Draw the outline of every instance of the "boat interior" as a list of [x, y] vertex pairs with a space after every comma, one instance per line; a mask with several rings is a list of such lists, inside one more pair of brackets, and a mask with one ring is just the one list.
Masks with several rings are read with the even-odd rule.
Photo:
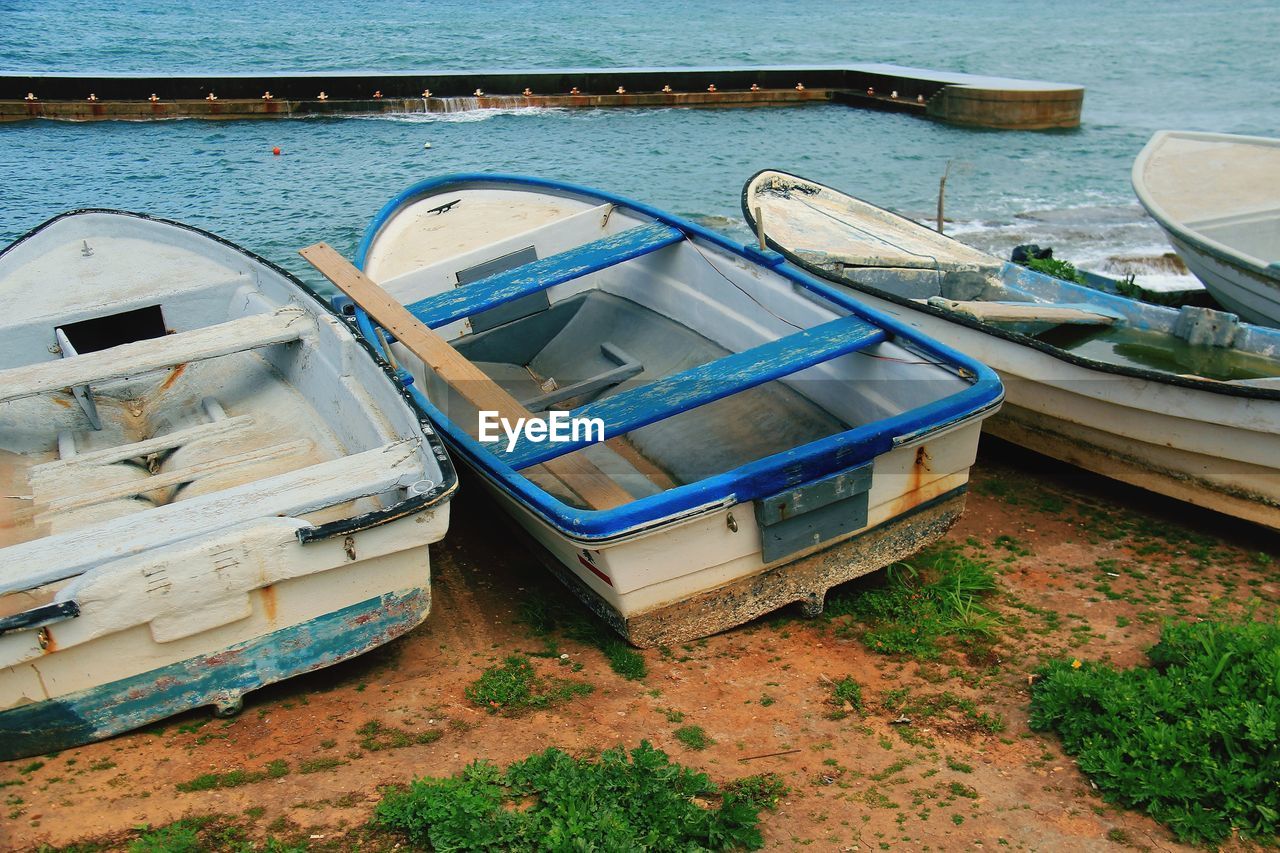
[[833, 277], [1033, 337], [1058, 349], [1100, 362], [1231, 382], [1251, 383], [1280, 376], [1280, 332], [1242, 324], [1235, 315], [1198, 306], [1184, 306], [1177, 310], [1120, 297], [1064, 281], [991, 257], [888, 211], [793, 176], [765, 172], [747, 185], [747, 207], [762, 215], [771, 238], [791, 249], [803, 262]]
[[[104, 560], [257, 519], [286, 515], [316, 525], [387, 507], [404, 498], [408, 486], [441, 476], [411, 413], [344, 324], [325, 312], [286, 278], [227, 245], [188, 229], [122, 214], [94, 213], [62, 217], [0, 256], [0, 293], [16, 296], [0, 325], [0, 454], [0, 616], [16, 613], [52, 596], [60, 585]], [[160, 257], [154, 267], [138, 260]]]
[[[562, 501], [580, 507], [592, 504], [542, 466], [564, 455], [590, 465], [623, 491], [613, 505], [709, 477], [945, 398], [971, 384], [955, 370], [805, 287], [639, 212], [594, 200], [519, 189], [465, 187], [416, 200], [393, 216], [374, 237], [364, 258], [367, 274], [514, 398], [524, 413], [541, 418], [551, 411], [566, 411], [576, 418], [601, 418], [611, 439], [544, 443], [503, 441], [488, 445], [491, 452]], [[394, 350], [448, 419], [476, 438], [479, 418], [466, 389], [445, 384], [405, 347]]]

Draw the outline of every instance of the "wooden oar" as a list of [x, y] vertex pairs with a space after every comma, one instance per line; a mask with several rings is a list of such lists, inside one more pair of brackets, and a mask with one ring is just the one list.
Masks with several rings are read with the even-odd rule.
[[[321, 242], [300, 250], [299, 254], [363, 309], [456, 391], [480, 410], [493, 411], [510, 422], [534, 416], [500, 386], [435, 332], [422, 323], [401, 304], [326, 243]], [[587, 505], [595, 509], [606, 509], [630, 502], [632, 497], [590, 461], [574, 456], [564, 456], [542, 463], [541, 467], [582, 498]]]

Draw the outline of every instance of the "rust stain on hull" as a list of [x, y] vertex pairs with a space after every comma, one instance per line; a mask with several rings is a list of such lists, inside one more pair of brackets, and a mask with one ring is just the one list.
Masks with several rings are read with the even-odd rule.
[[278, 604], [277, 595], [274, 585], [267, 585], [258, 590], [260, 596], [264, 614], [268, 622], [274, 624], [277, 618], [278, 610]]
[[187, 368], [188, 364], [184, 363], [174, 367], [169, 375], [159, 389], [162, 393], [169, 390], [172, 386], [183, 374]]

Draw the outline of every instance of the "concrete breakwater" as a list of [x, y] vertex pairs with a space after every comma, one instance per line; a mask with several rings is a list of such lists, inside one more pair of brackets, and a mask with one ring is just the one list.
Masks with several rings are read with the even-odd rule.
[[1084, 92], [1082, 86], [955, 73], [883, 64], [862, 64], [836, 67], [597, 69], [372, 74], [206, 75], [131, 76], [52, 74], [0, 74], [0, 122], [44, 118], [71, 120], [141, 120], [179, 118], [234, 119], [322, 115], [445, 112], [467, 109], [538, 107], [573, 108], [627, 108], [780, 106], [819, 102], [909, 113], [958, 125], [1023, 130], [1078, 127]]

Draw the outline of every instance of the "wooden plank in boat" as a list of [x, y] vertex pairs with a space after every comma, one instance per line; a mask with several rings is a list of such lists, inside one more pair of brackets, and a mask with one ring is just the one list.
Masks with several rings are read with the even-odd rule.
[[1026, 302], [964, 301], [950, 300], [943, 297], [933, 297], [927, 300], [928, 305], [962, 314], [988, 322], [1037, 322], [1061, 324], [1081, 324], [1110, 325], [1122, 318], [1118, 315], [1101, 310], [1096, 306], [1083, 307]]
[[[298, 439], [262, 448], [257, 448], [240, 453], [166, 472], [130, 482], [115, 485], [94, 491], [71, 494], [66, 497], [49, 501], [45, 506], [37, 506], [37, 521], [45, 514], [53, 514], [112, 500], [131, 497], [190, 482], [226, 471], [234, 467], [259, 463], [309, 452], [315, 445], [310, 439]], [[39, 491], [41, 484], [36, 482], [33, 487]]]
[[402, 439], [373, 449], [239, 486], [33, 541], [12, 545], [0, 553], [0, 594], [40, 586], [81, 574], [94, 566], [258, 518], [277, 516], [297, 516], [362, 498], [372, 497], [422, 478], [421, 439]]
[[[606, 436], [616, 436], [813, 366], [886, 340], [887, 333], [851, 314], [766, 343], [579, 407], [571, 413], [574, 418], [602, 418]], [[496, 448], [494, 453], [516, 469], [543, 463], [587, 445], [587, 440], [554, 443], [521, 441], [509, 452]]]
[[572, 249], [501, 272], [408, 305], [407, 310], [428, 327], [435, 328], [624, 262], [684, 240], [684, 232], [658, 221], [632, 228]]
[[[426, 364], [444, 381], [480, 410], [493, 411], [512, 422], [520, 418], [534, 417], [517, 400], [349, 262], [328, 244], [322, 242], [300, 250], [302, 256]], [[630, 502], [633, 498], [595, 465], [582, 458], [562, 458], [545, 465], [545, 469], [578, 495], [593, 509], [606, 509]]]
[[113, 464], [122, 461], [146, 456], [185, 445], [198, 440], [217, 436], [247, 428], [255, 422], [251, 415], [240, 415], [183, 429], [141, 441], [84, 453], [65, 459], [59, 459], [33, 466], [30, 473], [33, 479], [60, 471]]
[[295, 341], [313, 327], [304, 308], [284, 307], [272, 313], [253, 315], [215, 325], [163, 337], [138, 341], [60, 360], [0, 370], [0, 401], [13, 400], [71, 387], [129, 377], [185, 363], [215, 358], [242, 351]]

